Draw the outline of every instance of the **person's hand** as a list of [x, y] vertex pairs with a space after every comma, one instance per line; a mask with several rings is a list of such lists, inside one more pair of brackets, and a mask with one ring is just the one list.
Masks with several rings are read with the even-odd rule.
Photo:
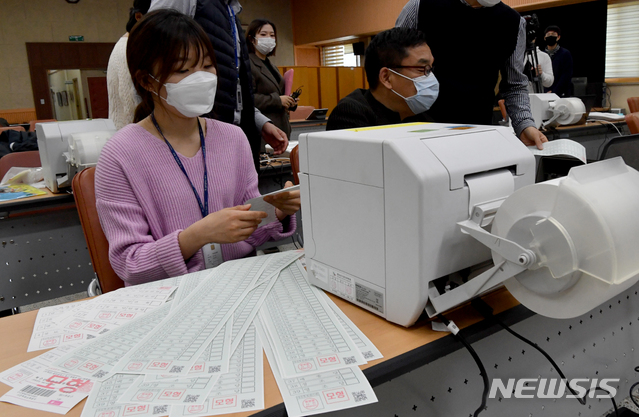
[[266, 142], [274, 149], [274, 155], [278, 155], [283, 153], [287, 149], [288, 145], [288, 139], [286, 135], [282, 130], [277, 128], [273, 123], [269, 122], [264, 124], [262, 131], [262, 136]]
[[541, 75], [543, 73], [541, 65], [538, 65], [536, 69], [536, 75]]
[[543, 142], [548, 142], [548, 140], [544, 134], [540, 132], [536, 127], [530, 126], [525, 129], [520, 135], [520, 139], [526, 146], [530, 146], [535, 145], [538, 149], [543, 150]]
[[[275, 195], [265, 196], [264, 201], [276, 207], [276, 216], [281, 221], [287, 216], [291, 215], [299, 211], [301, 204], [300, 195], [300, 191], [299, 189], [295, 191], [283, 192]], [[287, 181], [284, 188], [285, 189], [293, 186], [292, 181]]]
[[283, 107], [288, 109], [289, 108], [295, 106], [296, 102], [297, 101], [293, 98], [289, 96], [285, 95], [281, 95], [280, 97], [282, 104]]
[[263, 218], [267, 217], [267, 213], [260, 211], [249, 211], [251, 205], [248, 204], [224, 209], [210, 214], [200, 221], [199, 229], [201, 234], [206, 242], [204, 244], [212, 242], [219, 243], [236, 243], [247, 239], [256, 229]]

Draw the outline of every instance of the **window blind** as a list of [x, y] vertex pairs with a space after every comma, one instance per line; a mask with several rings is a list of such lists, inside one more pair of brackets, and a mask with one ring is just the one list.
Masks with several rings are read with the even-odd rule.
[[632, 78], [639, 77], [639, 1], [633, 1], [631, 2], [609, 3], [608, 8], [607, 24], [605, 78]]

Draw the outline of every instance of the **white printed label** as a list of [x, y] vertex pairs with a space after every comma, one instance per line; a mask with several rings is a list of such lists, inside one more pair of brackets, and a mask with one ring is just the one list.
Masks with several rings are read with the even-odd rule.
[[223, 263], [223, 258], [221, 249], [221, 245], [217, 243], [209, 243], [202, 248], [203, 253], [205, 262], [206, 269], [213, 268], [218, 266]]

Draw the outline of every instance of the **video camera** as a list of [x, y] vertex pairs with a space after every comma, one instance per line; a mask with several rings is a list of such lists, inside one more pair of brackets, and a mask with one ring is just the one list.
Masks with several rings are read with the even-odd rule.
[[539, 29], [539, 20], [536, 14], [526, 15], [522, 16], [526, 22], [526, 38], [527, 44], [532, 44], [532, 42], [537, 36], [537, 32]]

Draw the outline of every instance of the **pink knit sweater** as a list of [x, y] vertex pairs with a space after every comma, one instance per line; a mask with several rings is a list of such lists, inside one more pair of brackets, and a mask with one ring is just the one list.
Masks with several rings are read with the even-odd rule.
[[[204, 269], [205, 265], [201, 250], [185, 262], [178, 243], [178, 233], [202, 218], [199, 206], [187, 179], [178, 166], [166, 144], [138, 125], [131, 124], [118, 131], [103, 148], [96, 169], [96, 202], [101, 224], [109, 243], [109, 257], [112, 267], [127, 286], [180, 275]], [[259, 196], [258, 182], [248, 141], [240, 128], [233, 125], [207, 119], [206, 149], [209, 190], [209, 213], [242, 204], [249, 199]], [[260, 227], [246, 241], [222, 245], [223, 260], [239, 259], [253, 252], [254, 248], [270, 240], [277, 240], [289, 236], [294, 232], [296, 223], [293, 215], [289, 220], [288, 231], [283, 233], [283, 223], [277, 222]], [[191, 158], [179, 156], [199, 195], [203, 198], [203, 164], [201, 150]]]

